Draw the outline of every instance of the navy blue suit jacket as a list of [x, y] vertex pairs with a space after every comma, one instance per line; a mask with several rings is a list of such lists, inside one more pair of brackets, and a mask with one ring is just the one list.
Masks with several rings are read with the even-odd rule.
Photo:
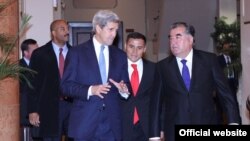
[[[115, 136], [117, 140], [121, 140], [121, 124], [120, 105], [122, 97], [115, 86], [111, 85], [112, 86], [108, 94], [104, 95], [104, 100], [96, 96], [91, 96], [87, 99], [88, 94], [88, 90], [91, 85], [95, 85], [102, 84], [101, 75], [99, 69], [98, 62], [94, 48], [92, 38], [90, 40], [73, 48], [69, 51], [68, 56], [65, 63], [65, 67], [64, 74], [62, 80], [61, 87], [62, 91], [65, 96], [69, 96], [73, 98], [73, 105], [69, 121], [69, 136], [76, 138], [83, 139], [91, 139], [94, 135], [99, 122], [100, 114], [99, 110], [105, 102], [108, 117], [108, 121]], [[127, 59], [126, 55], [123, 51], [118, 48], [114, 46], [109, 46], [109, 71], [108, 78], [111, 78], [117, 82], [123, 80], [129, 85], [129, 80], [127, 68]]]

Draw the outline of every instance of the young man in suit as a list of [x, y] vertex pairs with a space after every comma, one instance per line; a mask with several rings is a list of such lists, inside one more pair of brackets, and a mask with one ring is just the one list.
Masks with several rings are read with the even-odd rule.
[[[128, 61], [128, 71], [130, 78], [131, 86], [133, 91], [130, 97], [127, 101], [122, 102], [123, 133], [123, 141], [148, 141], [148, 137], [149, 111], [150, 97], [153, 93], [152, 89], [153, 87], [155, 68], [155, 63], [149, 61], [143, 58], [142, 58], [146, 50], [146, 38], [143, 34], [136, 32], [131, 32], [127, 36], [125, 47], [125, 51], [127, 55]], [[137, 83], [134, 82], [135, 78]]]
[[[237, 103], [231, 92], [226, 79], [215, 54], [197, 50], [193, 48], [195, 31], [193, 27], [183, 22], [178, 22], [171, 25], [169, 37], [171, 55], [157, 64], [157, 74], [154, 89], [155, 94], [151, 98], [151, 109], [150, 116], [151, 114], [150, 127], [150, 140], [158, 140], [160, 127], [159, 126], [161, 111], [159, 110], [164, 109], [164, 127], [163, 127], [165, 135], [166, 141], [174, 141], [175, 132], [174, 132], [176, 124], [191, 124], [195, 125], [200, 124], [208, 124], [210, 125], [219, 124], [218, 117], [219, 111], [216, 110], [216, 105], [214, 101], [214, 92], [217, 91], [219, 96], [218, 101], [224, 105], [222, 105], [225, 113], [228, 120], [228, 124], [240, 124], [240, 118], [239, 111], [237, 107]], [[163, 101], [164, 107], [161, 107]]]
[[67, 43], [69, 34], [68, 25], [65, 20], [55, 20], [50, 24], [51, 39], [48, 43], [41, 47], [35, 50], [32, 55], [30, 63], [30, 68], [37, 72], [37, 73], [32, 81], [34, 87], [31, 91], [29, 95], [29, 121], [33, 126], [38, 127], [37, 133], [36, 137], [41, 137], [45, 141], [61, 141], [63, 135], [67, 135], [68, 122], [68, 118], [72, 102], [70, 98], [61, 96], [61, 92], [59, 88], [60, 83], [63, 71], [64, 60], [70, 47], [71, 46]]
[[[28, 111], [27, 107], [28, 103], [28, 91], [29, 87], [27, 83], [24, 81], [20, 80], [19, 90], [20, 94], [20, 123], [22, 131], [21, 134], [21, 141], [32, 141], [30, 130], [31, 124], [29, 123], [28, 116]], [[21, 44], [22, 57], [23, 56], [19, 61], [19, 64], [20, 66], [29, 68], [30, 59], [33, 52], [38, 46], [37, 41], [33, 39], [25, 39]], [[28, 73], [24, 73], [23, 75], [29, 79], [30, 77]]]
[[121, 108], [120, 106], [122, 97], [124, 99], [128, 98], [130, 92], [127, 84], [129, 84], [129, 80], [127, 68], [127, 58], [125, 53], [120, 49], [112, 44], [116, 36], [120, 21], [118, 16], [114, 12], [107, 10], [99, 10], [94, 16], [92, 20], [94, 36], [88, 41], [73, 48], [70, 51], [66, 60], [65, 72], [61, 84], [61, 89], [65, 96], [69, 96], [73, 98], [73, 104], [69, 122], [69, 136], [73, 137], [75, 141], [122, 141], [121, 113]]

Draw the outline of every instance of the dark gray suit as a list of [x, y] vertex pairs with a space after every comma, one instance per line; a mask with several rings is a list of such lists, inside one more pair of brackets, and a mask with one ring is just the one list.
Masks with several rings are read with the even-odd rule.
[[208, 53], [200, 51], [194, 49], [193, 54], [192, 75], [190, 88], [189, 92], [185, 86], [185, 85], [178, 67], [177, 61], [175, 56], [170, 56], [165, 59], [161, 61], [157, 64], [158, 75], [156, 77], [155, 86], [155, 90], [156, 94], [152, 96], [151, 111], [150, 133], [150, 137], [159, 136], [160, 130], [160, 123], [161, 108], [161, 104], [164, 103], [164, 127], [165, 136], [167, 141], [174, 141], [174, 125], [181, 124], [218, 124], [218, 115], [219, 113], [216, 109], [216, 105], [214, 99], [214, 93], [217, 89], [218, 93], [218, 99], [222, 105], [229, 123], [240, 123], [239, 111], [237, 108], [237, 104], [231, 92], [222, 70], [219, 65], [217, 58], [215, 54]]

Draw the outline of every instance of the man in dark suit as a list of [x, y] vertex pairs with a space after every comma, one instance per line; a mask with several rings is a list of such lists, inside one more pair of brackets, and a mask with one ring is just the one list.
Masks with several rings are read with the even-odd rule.
[[[149, 61], [143, 58], [142, 58], [146, 50], [146, 37], [142, 34], [137, 32], [133, 32], [128, 34], [126, 39], [125, 50], [127, 54], [128, 60], [128, 71], [133, 92], [128, 100], [122, 102], [123, 134], [123, 141], [148, 141], [149, 135], [148, 137], [149, 111], [150, 97], [153, 93], [152, 89], [153, 87], [155, 68], [155, 63]], [[136, 71], [138, 72], [136, 76], [138, 76], [138, 83], [133, 83], [133, 77]], [[134, 69], [134, 65], [136, 68]], [[134, 119], [137, 118], [139, 119]]]
[[65, 96], [69, 96], [73, 98], [73, 104], [69, 122], [69, 136], [74, 138], [74, 141], [121, 141], [121, 106], [120, 108], [121, 99], [126, 99], [129, 95], [130, 88], [128, 88], [129, 80], [127, 68], [127, 58], [125, 53], [117, 47], [112, 45], [114, 39], [117, 33], [120, 21], [118, 16], [114, 12], [107, 10], [100, 10], [95, 14], [92, 22], [94, 35], [91, 39], [84, 43], [72, 48], [70, 51], [66, 60], [65, 72], [61, 84], [61, 88]]
[[[27, 83], [24, 81], [20, 81], [19, 89], [20, 95], [20, 123], [22, 131], [21, 134], [21, 141], [32, 141], [31, 135], [30, 132], [30, 128], [31, 126], [28, 119], [28, 113], [27, 109], [28, 99], [28, 91], [29, 87]], [[27, 67], [28, 69], [29, 65], [30, 59], [33, 52], [38, 46], [37, 41], [33, 39], [27, 39], [23, 41], [21, 45], [22, 56], [23, 56], [19, 61], [19, 65], [23, 67]], [[28, 72], [23, 74], [28, 79], [31, 77]]]
[[35, 50], [32, 55], [30, 63], [30, 68], [37, 72], [37, 73], [32, 81], [34, 88], [29, 95], [29, 120], [32, 125], [38, 128], [36, 136], [41, 137], [45, 141], [62, 141], [62, 135], [67, 135], [68, 119], [69, 114], [71, 106], [71, 102], [70, 98], [61, 96], [61, 92], [59, 88], [60, 83], [61, 79], [64, 60], [70, 47], [67, 43], [69, 34], [68, 25], [65, 20], [56, 20], [51, 23], [50, 27], [51, 37], [53, 39], [43, 46]]
[[218, 56], [219, 63], [224, 71], [225, 74], [228, 81], [229, 85], [231, 89], [231, 90], [235, 96], [236, 97], [238, 86], [238, 79], [237, 74], [236, 74], [233, 66], [231, 66], [233, 60], [232, 59], [230, 55], [230, 43], [226, 42], [223, 45], [222, 53]]
[[[235, 73], [235, 69], [233, 65], [232, 64], [233, 61], [230, 55], [230, 43], [226, 41], [225, 41], [222, 46], [222, 49], [221, 54], [217, 56], [220, 65], [223, 70], [229, 84], [229, 86], [232, 92], [235, 99], [237, 99], [238, 81], [238, 75], [239, 74]], [[222, 113], [222, 117], [219, 117], [220, 120], [222, 120], [222, 122], [226, 122], [225, 116], [223, 112]], [[218, 109], [222, 111], [222, 107], [221, 104], [223, 103], [218, 103]], [[238, 106], [238, 102], [237, 100], [237, 104]]]
[[[164, 109], [164, 130], [166, 141], [174, 141], [175, 131], [174, 133], [175, 125], [184, 125], [211, 124], [209, 125], [219, 124], [218, 117], [219, 112], [216, 109], [216, 105], [214, 101], [214, 92], [217, 90], [220, 103], [223, 103], [223, 108], [228, 120], [228, 124], [240, 124], [240, 118], [239, 111], [237, 107], [237, 103], [232, 94], [222, 70], [218, 62], [217, 57], [215, 54], [205, 52], [193, 49], [195, 31], [193, 27], [183, 22], [176, 22], [171, 27], [169, 36], [171, 55], [157, 64], [157, 74], [154, 89], [155, 95], [152, 96], [150, 126], [150, 140], [158, 140], [160, 127], [159, 126], [161, 111], [162, 108]], [[160, 108], [162, 102], [164, 102], [164, 106]]]

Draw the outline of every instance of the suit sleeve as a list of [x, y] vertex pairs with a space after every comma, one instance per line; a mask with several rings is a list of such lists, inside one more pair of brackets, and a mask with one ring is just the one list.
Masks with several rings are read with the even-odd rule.
[[162, 124], [164, 119], [162, 112], [163, 98], [162, 93], [162, 81], [161, 79], [159, 65], [157, 65], [157, 67], [155, 75], [154, 85], [153, 90], [153, 94], [151, 96], [150, 104], [150, 108], [149, 127], [149, 137], [160, 137], [160, 132], [162, 128]]
[[217, 59], [215, 55], [212, 59], [213, 60], [212, 69], [213, 74], [218, 94], [218, 98], [220, 103], [221, 103], [223, 110], [227, 117], [228, 122], [231, 123], [240, 123], [240, 118], [238, 106], [237, 100], [236, 98], [231, 91], [228, 83], [223, 72], [222, 68], [221, 68]]
[[61, 81], [60, 90], [61, 88], [62, 94], [62, 95], [67, 96], [74, 98], [78, 98], [84, 100], [88, 100], [87, 97], [88, 90], [90, 86], [88, 85], [84, 85], [79, 82], [76, 81], [78, 76], [77, 74], [83, 72], [78, 72], [77, 69], [79, 66], [78, 57], [80, 52], [78, 48], [77, 50], [78, 47], [70, 49], [68, 53], [65, 61], [65, 65], [63, 77]]
[[39, 53], [38, 53], [34, 51], [32, 55], [32, 57], [30, 61], [30, 69], [31, 69], [37, 73], [33, 75], [35, 76], [34, 77], [30, 77], [30, 81], [33, 86], [33, 88], [29, 88], [28, 91], [28, 111], [29, 113], [38, 112], [39, 101], [40, 95], [39, 90], [38, 90], [40, 85], [42, 85], [43, 81], [42, 81], [44, 77], [43, 74], [44, 74], [41, 65], [42, 67], [42, 64], [39, 58]]

